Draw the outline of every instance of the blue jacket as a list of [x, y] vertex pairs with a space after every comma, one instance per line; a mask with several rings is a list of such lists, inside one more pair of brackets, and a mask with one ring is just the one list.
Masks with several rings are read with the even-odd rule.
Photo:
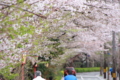
[[72, 75], [68, 75], [64, 77], [64, 80], [77, 80], [76, 76]]
[[110, 68], [109, 71], [112, 72], [113, 72], [113, 68]]

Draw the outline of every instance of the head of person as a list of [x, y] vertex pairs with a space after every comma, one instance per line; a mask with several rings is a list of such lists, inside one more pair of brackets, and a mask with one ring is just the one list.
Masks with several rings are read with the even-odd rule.
[[39, 76], [41, 76], [41, 71], [36, 71], [35, 73], [36, 77]]
[[72, 70], [71, 69], [67, 69], [67, 73], [70, 75], [72, 75]]

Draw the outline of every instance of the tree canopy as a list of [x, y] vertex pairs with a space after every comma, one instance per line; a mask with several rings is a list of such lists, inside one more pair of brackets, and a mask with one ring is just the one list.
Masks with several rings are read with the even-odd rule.
[[120, 15], [119, 11], [120, 11], [118, 3], [111, 3], [113, 2], [105, 3], [104, 1], [98, 2], [100, 1], [78, 0], [62, 0], [64, 1], [58, 0], [1, 0], [0, 3], [0, 56], [0, 68], [5, 68], [3, 67], [7, 66], [12, 63], [17, 63], [21, 62], [21, 56], [22, 54], [26, 54], [30, 57], [31, 61], [37, 60], [32, 57], [33, 56], [40, 56], [40, 60], [43, 61], [49, 61], [53, 64], [55, 64], [59, 65], [64, 63], [66, 59], [70, 57], [78, 54], [82, 52], [85, 52], [92, 56], [95, 56], [94, 52], [100, 51], [104, 51], [104, 43], [106, 43], [112, 40], [112, 31], [114, 31], [119, 32], [120, 24]]

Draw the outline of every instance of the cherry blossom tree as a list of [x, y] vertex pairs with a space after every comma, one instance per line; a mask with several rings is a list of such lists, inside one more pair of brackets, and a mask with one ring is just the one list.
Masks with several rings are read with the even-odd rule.
[[120, 3], [115, 3], [118, 1], [111, 2], [106, 0], [106, 2], [103, 0], [93, 1], [95, 0], [40, 0], [9, 0], [1, 0], [0, 3], [0, 18], [1, 16], [0, 23], [0, 63], [1, 69], [10, 64], [14, 62], [15, 63], [21, 63], [21, 56], [22, 54], [26, 54], [28, 55], [30, 60], [34, 63], [37, 60], [31, 56], [39, 56], [41, 57], [40, 61], [50, 61], [51, 64], [61, 66], [65, 63], [67, 59], [83, 52], [87, 53], [88, 54], [94, 59], [100, 57], [95, 54], [95, 53], [100, 51], [104, 51], [104, 43], [111, 42], [112, 40], [112, 31], [120, 32], [119, 31], [120, 19], [117, 17], [120, 17], [119, 8]]

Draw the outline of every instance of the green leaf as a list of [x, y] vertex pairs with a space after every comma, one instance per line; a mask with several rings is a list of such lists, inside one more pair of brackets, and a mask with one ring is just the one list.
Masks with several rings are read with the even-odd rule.
[[25, 33], [26, 35], [26, 27], [22, 26], [19, 28], [19, 33], [22, 37]]
[[14, 56], [14, 54], [11, 55]]
[[35, 27], [31, 25], [30, 26], [29, 25], [30, 29], [35, 29]]
[[0, 33], [1, 33], [5, 32], [5, 28], [0, 28]]
[[10, 25], [15, 24], [13, 23], [15, 22], [11, 21], [6, 22]]
[[23, 3], [25, 1], [23, 0], [17, 0], [18, 3]]
[[13, 39], [15, 39], [15, 36], [11, 34], [9, 34], [9, 37]]
[[37, 45], [38, 45], [38, 41], [36, 41], [32, 44]]
[[17, 65], [8, 64], [10, 65], [5, 67], [1, 69], [0, 70], [0, 75], [3, 75], [6, 80], [12, 80], [17, 76], [19, 75], [17, 74], [13, 74], [10, 72], [10, 68], [12, 68]]
[[53, 38], [48, 39], [51, 41], [57, 41], [58, 43], [59, 39], [57, 38], [55, 39]]
[[24, 42], [27, 43], [29, 42], [28, 39], [25, 39]]
[[17, 46], [17, 48], [22, 48], [23, 47], [22, 44], [19, 43]]
[[47, 28], [42, 30], [44, 31], [42, 32], [48, 32], [50, 30]]
[[8, 31], [13, 31], [15, 29], [12, 27], [7, 28]]
[[81, 31], [85, 31], [85, 29], [68, 29], [68, 31], [75, 32]]
[[22, 26], [20, 27], [20, 31], [24, 31], [24, 28], [26, 27]]
[[53, 47], [53, 45], [49, 45], [46, 47], [51, 48]]

